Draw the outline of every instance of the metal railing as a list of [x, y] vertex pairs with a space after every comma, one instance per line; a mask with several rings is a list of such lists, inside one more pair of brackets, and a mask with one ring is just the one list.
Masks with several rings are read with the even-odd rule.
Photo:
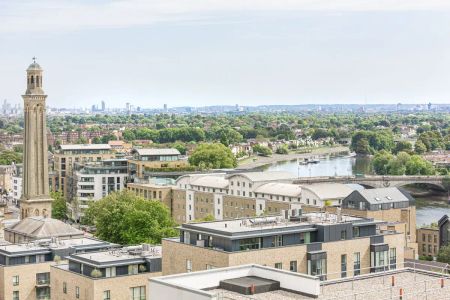
[[[413, 262], [396, 263], [394, 268], [390, 268], [387, 265], [385, 270], [376, 272], [370, 272], [373, 268], [360, 268], [361, 275], [339, 278], [329, 279], [342, 273], [340, 272], [330, 273], [319, 276], [326, 277], [328, 281], [321, 281], [320, 288], [321, 299], [332, 300], [338, 299], [345, 300], [347, 299], [352, 300], [375, 299], [379, 300], [396, 299], [418, 299], [413, 297], [415, 295], [421, 295], [426, 298], [433, 299], [428, 295], [434, 292], [442, 293], [450, 290], [450, 269], [448, 265], [444, 267], [435, 266]], [[373, 289], [362, 291], [357, 291], [362, 288], [358, 283], [368, 279], [373, 280], [378, 277], [380, 281], [377, 283], [372, 283]], [[342, 294], [338, 295], [334, 294], [327, 297], [328, 292], [332, 293], [331, 286], [335, 284], [348, 284], [349, 287], [341, 290]], [[404, 280], [399, 283], [396, 276], [404, 272], [412, 272], [413, 280], [405, 282]], [[423, 275], [424, 273], [435, 277], [433, 278], [424, 280], [417, 276]], [[330, 286], [330, 291], [325, 287]], [[369, 269], [369, 273], [363, 271]], [[411, 288], [414, 291], [406, 291]], [[347, 273], [352, 270], [347, 270]]]

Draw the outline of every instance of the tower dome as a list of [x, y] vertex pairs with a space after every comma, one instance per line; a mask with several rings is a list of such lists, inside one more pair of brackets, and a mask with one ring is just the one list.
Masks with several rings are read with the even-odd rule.
[[31, 71], [36, 70], [42, 71], [42, 69], [40, 65], [38, 63], [34, 62], [27, 68], [27, 71]]

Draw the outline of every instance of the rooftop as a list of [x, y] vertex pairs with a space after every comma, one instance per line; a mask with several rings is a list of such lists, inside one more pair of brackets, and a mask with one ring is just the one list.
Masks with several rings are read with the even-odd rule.
[[213, 231], [217, 231], [223, 233], [234, 234], [232, 233], [258, 232], [265, 229], [288, 228], [293, 228], [301, 226], [317, 224], [324, 225], [329, 225], [339, 223], [350, 222], [354, 223], [358, 222], [378, 222], [371, 219], [366, 219], [361, 217], [357, 217], [345, 215], [341, 215], [340, 221], [338, 215], [329, 213], [315, 212], [304, 214], [297, 220], [289, 220], [279, 216], [258, 217], [252, 218], [236, 219], [219, 221], [183, 224], [181, 228], [187, 228], [196, 230]]
[[177, 149], [173, 148], [144, 148], [140, 149], [133, 149], [133, 153], [135, 153], [135, 152], [142, 156], [148, 156], [167, 155], [180, 155], [180, 153]]
[[[247, 300], [251, 299], [272, 300], [316, 299], [321, 300], [352, 300], [356, 299], [373, 300], [385, 300], [400, 299], [401, 290], [403, 294], [403, 299], [447, 299], [450, 292], [450, 277], [445, 274], [406, 267], [383, 272], [371, 273], [334, 280], [322, 281], [315, 277], [256, 265], [246, 265], [237, 267], [223, 268], [191, 273], [159, 277], [150, 279], [150, 299], [168, 299], [176, 293], [182, 291], [195, 298], [200, 296], [204, 299], [214, 299]], [[247, 295], [242, 293], [242, 287], [247, 287], [253, 275], [269, 283], [273, 281], [279, 282], [279, 288], [273, 287], [258, 291], [255, 283], [255, 294]], [[238, 288], [229, 287], [220, 283], [229, 282], [236, 284]], [[259, 285], [259, 281], [254, 281]]]
[[344, 198], [346, 197], [355, 190], [345, 184], [337, 183], [318, 183], [316, 184], [301, 185], [302, 188], [309, 190], [315, 194], [321, 199], [327, 199]]
[[190, 182], [191, 185], [200, 186], [223, 189], [227, 188], [229, 183], [227, 179], [225, 179], [225, 176], [217, 175], [205, 175], [203, 176], [197, 176], [192, 178]]
[[394, 187], [384, 188], [366, 189], [358, 191], [355, 191], [355, 193], [359, 193], [363, 197], [371, 204], [380, 204], [396, 202], [409, 202], [414, 200], [407, 192], [401, 189]]
[[295, 184], [285, 183], [271, 182], [262, 185], [255, 189], [255, 193], [269, 194], [276, 195], [281, 195], [291, 197], [297, 197], [301, 196], [301, 192], [302, 190], [301, 186]]
[[162, 258], [162, 246], [139, 245], [137, 246], [130, 246], [121, 248], [117, 248], [107, 251], [92, 252], [84, 253], [74, 254], [70, 256], [70, 260], [99, 266], [116, 265], [121, 263], [125, 264], [135, 260], [139, 260], [140, 261], [144, 258]]
[[278, 171], [268, 171], [264, 172], [254, 172], [234, 173], [227, 176], [227, 180], [235, 176], [242, 176], [247, 177], [250, 181], [254, 182], [263, 181], [287, 180], [292, 180], [297, 177], [293, 174], [288, 172]]
[[60, 145], [60, 149], [64, 151], [69, 150], [111, 150], [111, 146], [108, 144], [67, 144], [63, 145]]
[[56, 219], [39, 216], [25, 218], [12, 226], [4, 229], [6, 231], [13, 232], [36, 239], [40, 239], [53, 237], [76, 236], [83, 236], [84, 233], [68, 224]]

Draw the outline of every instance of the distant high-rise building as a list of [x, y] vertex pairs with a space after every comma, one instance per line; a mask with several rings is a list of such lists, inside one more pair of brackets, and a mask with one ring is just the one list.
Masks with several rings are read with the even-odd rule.
[[127, 102], [126, 105], [126, 110], [128, 113], [131, 109], [131, 106], [129, 102]]
[[429, 111], [430, 109], [431, 111], [432, 105], [432, 104], [430, 101], [427, 106]]
[[101, 109], [103, 112], [106, 111], [106, 105], [105, 101], [101, 101]]
[[167, 112], [168, 111], [168, 107], [167, 104], [164, 104], [164, 111]]

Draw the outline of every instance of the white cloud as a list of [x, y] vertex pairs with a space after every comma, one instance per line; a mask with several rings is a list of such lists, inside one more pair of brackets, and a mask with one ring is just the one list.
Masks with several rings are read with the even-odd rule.
[[153, 24], [157, 22], [192, 20], [207, 18], [213, 15], [232, 12], [253, 11], [396, 11], [421, 10], [445, 10], [450, 9], [450, 1], [444, 0], [116, 0], [112, 1], [76, 0], [10, 1], [5, 2], [0, 1], [0, 32], [58, 31], [77, 30], [93, 28], [120, 28]]

